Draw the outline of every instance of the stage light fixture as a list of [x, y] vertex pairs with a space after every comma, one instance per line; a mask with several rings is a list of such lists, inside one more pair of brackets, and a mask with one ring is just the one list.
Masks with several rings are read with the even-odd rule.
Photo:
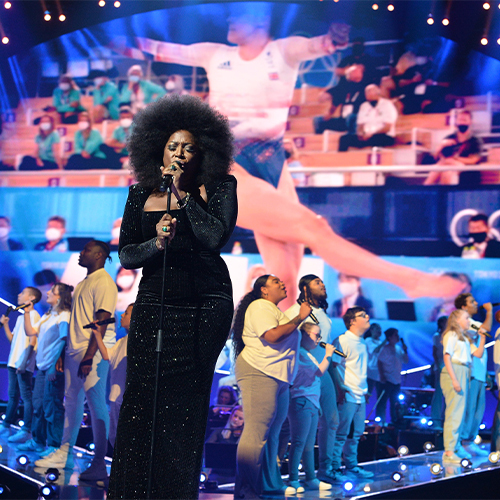
[[10, 40], [9, 39], [7, 36], [3, 36], [5, 37], [2, 37], [2, 42], [4, 45], [8, 44]]
[[484, 46], [486, 46], [488, 43], [488, 39], [486, 37], [482, 37], [480, 43]]
[[387, 7], [388, 11], [392, 12], [392, 10], [393, 12], [395, 8], [393, 4], [389, 4]]
[[435, 446], [432, 442], [429, 441], [424, 443], [423, 448], [426, 453], [431, 451], [434, 450]]
[[378, 423], [382, 421], [381, 417], [378, 416], [373, 420]]
[[56, 498], [57, 494], [57, 489], [56, 485], [52, 484], [45, 484], [40, 487], [39, 492], [40, 497], [45, 500], [49, 500], [53, 498]]
[[98, 3], [99, 7], [104, 7], [106, 4], [105, 0], [100, 0]]
[[481, 423], [479, 427], [480, 430], [482, 430], [486, 429], [486, 424], [482, 423]]
[[60, 475], [59, 469], [55, 468], [48, 468], [46, 472], [45, 479], [47, 483], [52, 483], [57, 481]]
[[427, 19], [427, 24], [429, 25], [433, 25], [434, 23], [433, 15], [430, 12]]
[[500, 458], [500, 452], [498, 451], [494, 451], [489, 454], [488, 459], [492, 464], [496, 464], [499, 462]]
[[116, 0], [114, 3], [114, 7], [117, 8], [119, 8], [121, 6], [121, 2], [118, 0]]
[[404, 401], [405, 399], [405, 395], [402, 393], [401, 392], [398, 396], [398, 400], [400, 401]]
[[303, 471], [303, 464], [301, 463], [299, 463], [298, 467], [298, 471], [301, 472]]
[[350, 481], [346, 481], [343, 485], [344, 490], [348, 492], [352, 490], [354, 487], [354, 483]]
[[18, 426], [22, 428], [22, 426], [23, 428], [25, 424], [24, 420], [20, 419], [18, 422]]
[[482, 443], [482, 439], [480, 435], [476, 435], [475, 440], [474, 438], [474, 442], [476, 445], [480, 445]]
[[11, 2], [8, 1], [4, 3], [4, 8], [8, 10], [8, 8], [9, 10], [12, 6]]
[[64, 14], [60, 14], [59, 16], [59, 20], [60, 22], [64, 22], [66, 20], [66, 16]]
[[406, 464], [404, 463], [400, 463], [398, 466], [398, 468], [401, 472], [405, 472], [408, 468]]
[[0, 444], [0, 454], [3, 452], [3, 448]]
[[497, 44], [500, 45], [500, 38], [497, 39]]
[[391, 476], [392, 481], [397, 483], [401, 482], [404, 476], [402, 476], [404, 475], [400, 472], [395, 471]]
[[95, 444], [94, 442], [91, 442], [87, 443], [86, 447], [87, 451], [92, 452], [95, 450]]
[[483, 9], [485, 10], [489, 10], [491, 8], [491, 4], [489, 2], [485, 2], [484, 4], [483, 2]]
[[29, 464], [30, 462], [28, 456], [23, 454], [23, 455], [18, 456], [16, 459], [17, 464], [23, 467]]
[[49, 11], [47, 9], [44, 13], [44, 20], [47, 21], [47, 22], [51, 20], [51, 15]]
[[2, 419], [0, 420], [5, 420], [6, 416], [5, 413], [3, 413], [0, 418]]
[[449, 19], [447, 18], [443, 18], [442, 23], [444, 26], [448, 26], [449, 24]]
[[379, 6], [377, 3], [373, 3], [375, 4], [372, 4], [372, 8], [374, 11], [378, 10]]
[[397, 449], [398, 453], [401, 457], [409, 454], [409, 449], [406, 445], [402, 445]]
[[433, 421], [432, 420], [428, 420], [427, 422], [427, 426], [430, 427], [433, 425]]
[[441, 474], [443, 470], [443, 467], [438, 463], [433, 463], [430, 467], [430, 471], [433, 476], [437, 476]]
[[369, 493], [371, 490], [370, 486], [368, 484], [364, 486], [363, 491], [367, 493]]
[[208, 475], [207, 473], [202, 471], [200, 474], [200, 481], [199, 479], [200, 485], [202, 485], [206, 483], [208, 479]]
[[423, 417], [422, 419], [421, 417], [420, 423], [423, 425], [427, 424], [427, 418]]
[[468, 458], [463, 458], [460, 463], [462, 468], [465, 469], [470, 469], [472, 468], [472, 464], [471, 460], [467, 459]]

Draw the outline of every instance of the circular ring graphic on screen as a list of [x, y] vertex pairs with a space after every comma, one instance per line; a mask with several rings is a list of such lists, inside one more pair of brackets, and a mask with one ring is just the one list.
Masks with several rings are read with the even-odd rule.
[[464, 246], [468, 242], [468, 238], [464, 239], [460, 238], [457, 233], [457, 229], [458, 223], [463, 217], [469, 217], [479, 214], [478, 210], [474, 209], [463, 209], [455, 214], [452, 219], [450, 225], [450, 234], [455, 244], [460, 247]]
[[490, 229], [488, 233], [496, 239], [496, 240], [500, 240], [500, 231], [492, 226], [494, 226], [494, 225], [500, 217], [500, 210], [497, 210], [491, 214], [488, 220], [488, 225]]

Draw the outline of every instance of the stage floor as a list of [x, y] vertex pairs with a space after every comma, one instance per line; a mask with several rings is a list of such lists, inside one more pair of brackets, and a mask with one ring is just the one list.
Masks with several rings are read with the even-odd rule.
[[[296, 496], [307, 499], [328, 498], [361, 498], [381, 492], [387, 492], [454, 478], [470, 474], [474, 474], [500, 467], [489, 462], [488, 457], [474, 457], [472, 461], [472, 469], [465, 470], [459, 465], [454, 466], [445, 465], [441, 474], [437, 477], [432, 475], [430, 471], [431, 464], [442, 464], [442, 451], [432, 451], [428, 453], [363, 463], [363, 467], [374, 473], [374, 479], [357, 482], [352, 480], [347, 484], [335, 484], [330, 491], [306, 491]], [[76, 500], [80, 499], [101, 500], [106, 498], [106, 484], [94, 484], [79, 482], [79, 473], [86, 469], [92, 458], [91, 454], [82, 449], [75, 449], [75, 469], [62, 471], [57, 483], [60, 489], [59, 495], [60, 499]], [[19, 478], [41, 487], [45, 482], [44, 478], [46, 470], [34, 467], [34, 461], [38, 459], [38, 454], [32, 452], [24, 453], [31, 461], [25, 466], [19, 466], [16, 460], [23, 453], [18, 451], [16, 447], [8, 443], [7, 438], [1, 437], [0, 442], [2, 449], [0, 456], [0, 472], [15, 473]], [[200, 500], [215, 500], [222, 499], [227, 500], [233, 493], [233, 483], [220, 484], [217, 491], [200, 491]], [[400, 473], [402, 479], [395, 483], [391, 476], [396, 472]], [[483, 449], [489, 450], [489, 442], [481, 445]], [[112, 460], [108, 460], [108, 473]]]

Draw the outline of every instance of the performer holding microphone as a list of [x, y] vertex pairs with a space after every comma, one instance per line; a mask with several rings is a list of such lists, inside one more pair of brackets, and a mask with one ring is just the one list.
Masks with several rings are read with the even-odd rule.
[[[108, 498], [197, 498], [210, 391], [216, 360], [228, 336], [233, 314], [232, 286], [227, 268], [219, 253], [231, 235], [237, 218], [236, 179], [229, 174], [233, 151], [232, 135], [226, 118], [195, 97], [172, 95], [152, 103], [136, 115], [127, 147], [138, 184], [131, 186], [122, 221], [119, 249], [120, 263], [127, 269], [143, 268], [143, 273], [132, 315], [129, 333], [127, 381], [118, 423]], [[167, 174], [172, 177], [171, 213], [167, 213], [169, 201]], [[164, 324], [163, 347], [157, 344]], [[153, 445], [155, 449], [154, 461], [150, 460]], [[156, 399], [158, 412], [152, 411]], [[155, 377], [155, 360], [158, 372]]]

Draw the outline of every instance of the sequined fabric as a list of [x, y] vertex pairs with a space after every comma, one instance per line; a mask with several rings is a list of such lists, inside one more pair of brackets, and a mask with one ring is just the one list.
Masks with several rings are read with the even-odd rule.
[[[164, 318], [164, 340], [161, 364], [152, 495], [153, 499], [192, 499], [197, 497], [210, 390], [216, 360], [227, 338], [233, 313], [232, 291], [228, 271], [218, 252], [228, 239], [236, 222], [236, 180], [229, 176], [217, 186], [207, 187], [208, 207], [200, 207], [192, 197], [184, 209], [171, 212], [178, 220], [175, 238], [167, 248], [166, 295]], [[112, 499], [146, 499], [150, 450], [156, 363], [156, 339], [160, 316], [160, 309], [163, 255], [155, 246], [156, 225], [163, 212], [143, 212], [143, 206], [150, 193], [134, 185], [130, 190], [125, 210], [120, 241], [120, 259], [123, 266], [131, 268], [143, 267], [143, 276], [132, 316], [128, 347], [127, 383], [119, 419], [108, 497]]]

